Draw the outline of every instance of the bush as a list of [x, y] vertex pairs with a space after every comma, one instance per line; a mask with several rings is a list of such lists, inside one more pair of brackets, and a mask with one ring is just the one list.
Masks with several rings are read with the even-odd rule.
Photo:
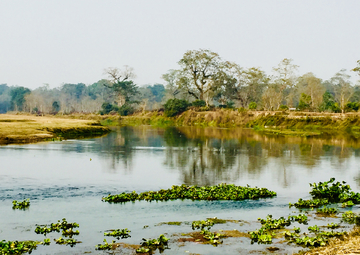
[[284, 105], [280, 105], [279, 110], [288, 110], [289, 109], [288, 106]]
[[172, 117], [177, 115], [187, 110], [189, 104], [186, 100], [182, 99], [178, 99], [174, 98], [176, 99], [169, 99], [164, 105], [165, 110], [164, 112], [166, 117]]
[[355, 102], [351, 102], [347, 103], [345, 107], [345, 111], [348, 112], [355, 111], [356, 113], [359, 109], [359, 103]]
[[101, 115], [108, 114], [113, 111], [118, 111], [119, 109], [119, 107], [115, 105], [113, 105], [109, 103], [103, 103], [102, 106], [102, 110], [100, 110], [100, 113]]
[[203, 100], [194, 100], [196, 101], [192, 102], [192, 105], [196, 107], [205, 107], [206, 106], [206, 102]]
[[257, 106], [256, 102], [251, 102], [249, 105], [249, 109], [252, 110], [256, 110]]
[[118, 109], [118, 113], [122, 116], [126, 116], [131, 114], [134, 113], [135, 109], [130, 105], [129, 104], [125, 104], [123, 105], [119, 108]]

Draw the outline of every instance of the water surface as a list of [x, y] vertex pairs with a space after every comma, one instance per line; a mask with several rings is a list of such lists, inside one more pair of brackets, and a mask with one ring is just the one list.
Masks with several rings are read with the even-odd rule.
[[[331, 176], [348, 182], [355, 191], [359, 190], [360, 180], [359, 163], [360, 141], [345, 134], [311, 138], [289, 137], [273, 137], [261, 135], [250, 130], [188, 127], [162, 129], [145, 126], [143, 127], [124, 127], [116, 129], [105, 137], [93, 139], [52, 142], [24, 145], [0, 146], [0, 240], [43, 240], [44, 236], [33, 233], [37, 224], [47, 224], [65, 218], [70, 222], [77, 221], [80, 225], [80, 235], [74, 237], [83, 242], [72, 248], [53, 243], [48, 247], [39, 246], [32, 254], [81, 254], [85, 252], [100, 254], [105, 252], [95, 251], [95, 246], [104, 239], [103, 232], [110, 229], [127, 228], [131, 230], [131, 238], [121, 241], [139, 245], [142, 238], [155, 238], [164, 232], [169, 236], [191, 232], [191, 221], [214, 217], [247, 221], [243, 225], [232, 223], [217, 225], [213, 229], [238, 229], [245, 232], [259, 228], [258, 217], [264, 218], [270, 213], [275, 217], [286, 216], [297, 210], [288, 208], [288, 203], [297, 201], [300, 197], [309, 198], [309, 183], [329, 180]], [[101, 201], [102, 196], [135, 190], [139, 192], [169, 188], [173, 185], [215, 185], [221, 182], [270, 188], [278, 193], [277, 198], [252, 201], [194, 201], [140, 202], [120, 204], [109, 204]], [[165, 254], [185, 254], [189, 253], [210, 254], [246, 254], [251, 250], [265, 251], [265, 245], [250, 245], [250, 240], [246, 238], [228, 238], [218, 247], [190, 243], [180, 246], [176, 243], [170, 243], [171, 250], [166, 250]], [[31, 209], [24, 211], [12, 210], [10, 201], [31, 198]], [[180, 226], [156, 225], [168, 221], [183, 221], [188, 223]], [[299, 250], [294, 245], [282, 249], [279, 253], [289, 253]], [[47, 236], [52, 239], [60, 237], [60, 233], [52, 233]], [[113, 240], [110, 236], [107, 241]]]

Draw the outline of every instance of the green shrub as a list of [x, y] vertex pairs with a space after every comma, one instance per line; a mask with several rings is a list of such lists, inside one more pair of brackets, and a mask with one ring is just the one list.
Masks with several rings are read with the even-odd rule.
[[256, 110], [257, 106], [256, 102], [251, 102], [249, 105], [249, 109], [252, 110]]
[[119, 109], [119, 107], [115, 105], [113, 105], [109, 103], [103, 103], [102, 106], [102, 110], [100, 110], [100, 113], [101, 115], [108, 114], [113, 111], [118, 111]]
[[164, 110], [164, 112], [166, 117], [172, 117], [177, 115], [187, 110], [189, 104], [186, 100], [182, 99], [178, 99], [174, 98], [176, 99], [169, 99], [164, 105], [165, 112]]
[[279, 110], [288, 110], [289, 109], [288, 106], [284, 105], [280, 105]]
[[127, 116], [133, 113], [134, 113], [135, 109], [130, 105], [129, 104], [126, 104], [122, 105], [122, 106], [118, 108], [118, 113], [122, 116]]
[[192, 102], [192, 105], [196, 107], [205, 107], [206, 106], [206, 102], [203, 100], [194, 100], [196, 101]]

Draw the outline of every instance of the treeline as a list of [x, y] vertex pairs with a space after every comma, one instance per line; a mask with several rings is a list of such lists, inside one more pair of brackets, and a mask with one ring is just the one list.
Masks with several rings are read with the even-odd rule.
[[[80, 84], [64, 84], [60, 87], [51, 89], [46, 85], [33, 90], [24, 87], [16, 86], [9, 87], [5, 84], [0, 85], [0, 113], [11, 111], [20, 111], [32, 113], [58, 114], [56, 113], [68, 114], [77, 112], [106, 114], [111, 113], [118, 113], [122, 115], [127, 115], [137, 111], [142, 111], [173, 107], [183, 107], [191, 103], [202, 110], [209, 110], [215, 107], [236, 108], [263, 110], [285, 110], [291, 108], [303, 111], [316, 111], [341, 112], [358, 111], [360, 106], [360, 84], [352, 84], [346, 70], [341, 70], [328, 80], [322, 80], [313, 73], [298, 75], [298, 66], [294, 64], [292, 59], [283, 59], [278, 65], [273, 68], [273, 72], [270, 76], [258, 67], [244, 68], [233, 62], [223, 60], [218, 54], [207, 50], [200, 49], [186, 52], [178, 63], [180, 68], [176, 70], [170, 70], [162, 76], [166, 86], [162, 84], [147, 85], [140, 87], [133, 82], [135, 75], [132, 69], [126, 66], [122, 69], [114, 68], [105, 69], [108, 79], [103, 79], [90, 85]], [[356, 67], [350, 70], [360, 75], [360, 59]]]

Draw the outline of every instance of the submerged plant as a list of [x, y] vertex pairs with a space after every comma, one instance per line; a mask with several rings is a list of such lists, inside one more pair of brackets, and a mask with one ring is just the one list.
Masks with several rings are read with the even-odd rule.
[[30, 205], [30, 199], [26, 199], [22, 201], [18, 201], [16, 200], [12, 201], [13, 207], [11, 208], [16, 209], [23, 209], [23, 210], [29, 207]]
[[134, 191], [129, 193], [123, 193], [116, 195], [108, 195], [107, 197], [103, 197], [102, 200], [108, 202], [114, 202], [114, 203], [140, 200], [153, 201], [164, 201], [178, 199], [205, 200], [236, 200], [255, 199], [272, 197], [276, 196], [276, 192], [263, 188], [252, 188], [248, 186], [247, 187], [237, 186], [233, 184], [220, 184], [215, 186], [189, 186], [185, 185], [177, 186], [172, 186], [172, 189], [145, 192], [138, 194]]

